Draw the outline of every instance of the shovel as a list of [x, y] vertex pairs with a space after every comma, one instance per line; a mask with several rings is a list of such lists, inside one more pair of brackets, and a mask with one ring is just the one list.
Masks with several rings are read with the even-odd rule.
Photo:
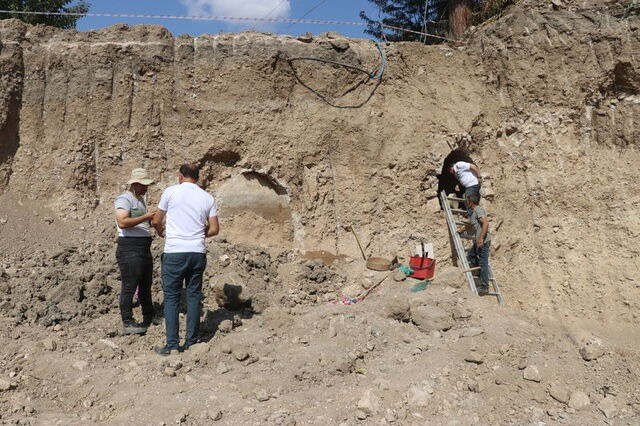
[[[350, 229], [353, 234], [355, 238], [362, 255], [364, 261], [365, 259], [367, 269], [378, 271], [387, 271], [393, 269], [393, 264], [394, 262], [384, 258], [378, 257], [373, 257], [367, 258], [361, 245], [353, 226], [351, 224]], [[397, 263], [397, 258], [395, 259]]]
[[363, 260], [367, 261], [367, 258], [362, 247], [358, 238], [353, 227], [353, 225], [350, 225], [349, 227], [355, 238], [358, 246], [361, 252], [363, 259]]
[[387, 259], [379, 257], [371, 257], [367, 259], [366, 264], [367, 269], [378, 271], [388, 271], [392, 269], [392, 262]]

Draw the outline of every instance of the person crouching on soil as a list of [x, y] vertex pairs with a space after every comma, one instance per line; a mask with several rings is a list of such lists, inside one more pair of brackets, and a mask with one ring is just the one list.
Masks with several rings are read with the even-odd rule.
[[[121, 275], [121, 289], [119, 303], [120, 312], [123, 323], [123, 331], [124, 335], [137, 334], [144, 334], [154, 318], [154, 310], [151, 293], [153, 263], [150, 248], [152, 239], [150, 221], [154, 218], [155, 211], [148, 212], [144, 196], [148, 187], [153, 181], [145, 169], [137, 168], [132, 171], [131, 176], [128, 182], [129, 189], [117, 197], [114, 203], [115, 207], [115, 215], [118, 233], [116, 256]], [[133, 298], [137, 287], [138, 297], [142, 310], [143, 322], [139, 324], [135, 320], [133, 314]]]
[[470, 216], [470, 224], [474, 232], [475, 237], [472, 245], [467, 254], [470, 268], [480, 266], [480, 273], [481, 285], [478, 289], [478, 295], [486, 295], [489, 291], [489, 258], [491, 238], [489, 231], [489, 222], [485, 208], [479, 205], [480, 195], [476, 193], [471, 193], [465, 197], [467, 208], [472, 212]]

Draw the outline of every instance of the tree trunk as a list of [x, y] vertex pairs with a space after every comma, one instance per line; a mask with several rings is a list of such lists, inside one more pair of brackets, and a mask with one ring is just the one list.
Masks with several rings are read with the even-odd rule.
[[472, 11], [472, 7], [471, 0], [449, 0], [449, 30], [452, 38], [458, 39], [461, 38], [464, 33], [471, 23]]

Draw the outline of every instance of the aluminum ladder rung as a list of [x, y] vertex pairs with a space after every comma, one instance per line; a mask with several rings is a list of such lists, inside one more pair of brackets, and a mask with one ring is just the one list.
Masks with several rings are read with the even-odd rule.
[[453, 201], [464, 202], [465, 200], [464, 198], [449, 196], [447, 196], [446, 199], [449, 200]]

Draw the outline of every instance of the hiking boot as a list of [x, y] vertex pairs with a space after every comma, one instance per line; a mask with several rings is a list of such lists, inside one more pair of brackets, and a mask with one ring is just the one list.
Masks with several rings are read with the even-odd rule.
[[484, 296], [489, 294], [489, 287], [487, 286], [481, 286], [477, 289], [479, 297], [480, 296]]
[[155, 316], [144, 316], [141, 325], [148, 328], [152, 325], [161, 325], [162, 323], [162, 319]]
[[156, 353], [162, 356], [167, 356], [171, 354], [172, 350], [178, 350], [178, 348], [171, 348], [167, 346], [163, 346], [165, 347], [155, 347], [154, 350]]
[[141, 335], [146, 333], [147, 332], [147, 328], [139, 324], [135, 323], [125, 323], [123, 326], [123, 334], [126, 335]]
[[181, 350], [184, 351], [188, 350], [189, 348], [197, 343], [197, 341], [193, 342], [184, 342], [186, 343], [182, 346]]

